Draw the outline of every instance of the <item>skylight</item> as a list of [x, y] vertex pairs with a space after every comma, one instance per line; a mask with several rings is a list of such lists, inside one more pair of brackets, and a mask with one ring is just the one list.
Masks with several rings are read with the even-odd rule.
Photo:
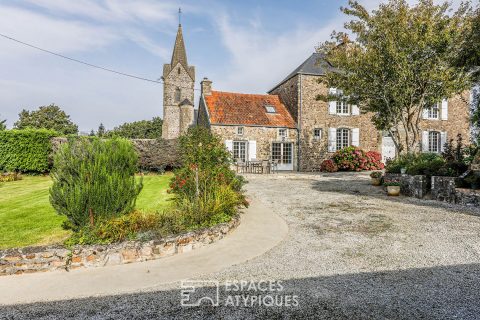
[[269, 113], [276, 113], [276, 110], [274, 106], [272, 105], [265, 105], [266, 112]]

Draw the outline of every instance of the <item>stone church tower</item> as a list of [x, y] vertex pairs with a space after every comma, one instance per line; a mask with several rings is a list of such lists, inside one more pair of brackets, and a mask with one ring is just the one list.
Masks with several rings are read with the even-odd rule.
[[170, 64], [165, 64], [163, 68], [164, 93], [163, 98], [163, 117], [162, 138], [167, 139], [175, 139], [187, 131], [189, 127], [193, 125], [194, 121], [194, 96], [195, 70], [194, 66], [188, 66], [186, 51], [183, 37], [181, 24], [179, 24], [172, 57]]

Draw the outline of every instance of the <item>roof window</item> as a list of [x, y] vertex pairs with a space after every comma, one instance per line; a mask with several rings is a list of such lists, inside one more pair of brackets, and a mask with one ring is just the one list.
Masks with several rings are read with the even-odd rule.
[[266, 112], [269, 113], [276, 113], [276, 110], [274, 106], [272, 105], [265, 105]]

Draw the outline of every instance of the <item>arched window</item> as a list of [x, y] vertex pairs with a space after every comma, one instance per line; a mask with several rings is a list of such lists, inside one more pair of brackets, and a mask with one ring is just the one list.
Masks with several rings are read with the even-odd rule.
[[174, 96], [175, 102], [180, 102], [181, 96], [181, 92], [180, 88], [176, 88], [175, 93], [175, 98]]
[[351, 145], [351, 138], [350, 129], [344, 128], [338, 128], [336, 132], [336, 149], [339, 150], [340, 150]]

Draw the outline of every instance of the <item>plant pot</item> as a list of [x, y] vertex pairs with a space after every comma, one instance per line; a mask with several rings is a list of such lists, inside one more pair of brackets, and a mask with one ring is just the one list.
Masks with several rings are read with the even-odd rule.
[[383, 179], [379, 178], [371, 178], [371, 184], [375, 186], [380, 186], [381, 184], [381, 180]]
[[387, 194], [390, 196], [399, 196], [400, 194], [400, 186], [387, 186]]

